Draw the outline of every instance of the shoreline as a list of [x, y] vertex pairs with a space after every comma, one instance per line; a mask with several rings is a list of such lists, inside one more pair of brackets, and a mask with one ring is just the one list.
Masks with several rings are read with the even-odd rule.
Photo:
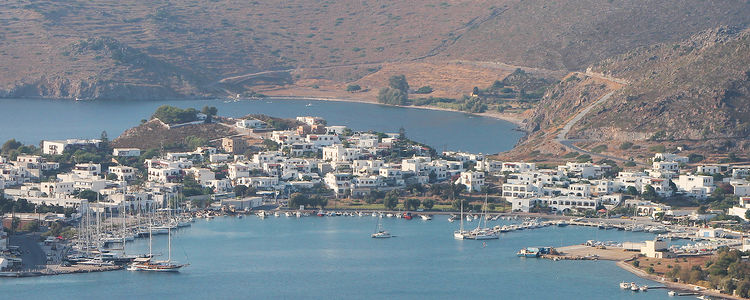
[[629, 264], [627, 260], [616, 261], [616, 265], [622, 269], [627, 271], [641, 278], [656, 282], [662, 284], [669, 289], [685, 292], [692, 292], [714, 297], [725, 299], [733, 299], [740, 300], [747, 299], [736, 296], [721, 293], [716, 290], [714, 290], [703, 287], [698, 291], [694, 290], [697, 285], [676, 282], [666, 281], [664, 277], [646, 273], [646, 272], [635, 267]]
[[319, 101], [340, 102], [359, 103], [381, 105], [397, 107], [429, 110], [453, 112], [468, 114], [469, 115], [485, 117], [509, 122], [517, 126], [516, 131], [528, 132], [520, 128], [523, 124], [523, 118], [515, 117], [505, 114], [501, 114], [488, 112], [482, 113], [471, 113], [452, 109], [430, 106], [420, 106], [410, 105], [406, 106], [394, 105], [390, 105], [364, 100], [360, 100], [352, 98], [331, 97], [311, 96], [285, 96], [269, 95], [268, 99], [291, 100], [308, 100]]

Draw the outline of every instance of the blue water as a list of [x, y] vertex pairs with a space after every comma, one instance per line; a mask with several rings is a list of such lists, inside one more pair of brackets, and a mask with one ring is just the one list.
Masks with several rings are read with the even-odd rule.
[[[178, 230], [173, 239], [173, 259], [191, 263], [179, 274], [153, 274], [125, 271], [0, 280], [1, 295], [10, 295], [12, 299], [79, 299], [128, 298], [147, 299], [178, 298], [201, 299], [292, 298], [374, 299], [395, 298], [459, 299], [662, 299], [667, 298], [665, 289], [641, 293], [619, 290], [618, 283], [624, 280], [654, 286], [658, 284], [639, 278], [607, 261], [555, 261], [515, 257], [516, 250], [529, 246], [559, 246], [581, 243], [587, 240], [640, 241], [653, 238], [652, 234], [599, 229], [587, 227], [550, 227], [503, 234], [499, 240], [486, 241], [486, 247], [479, 241], [456, 241], [451, 236], [457, 225], [440, 216], [431, 221], [392, 219], [383, 219], [384, 227], [397, 237], [379, 240], [369, 238], [377, 223], [373, 217], [346, 217], [268, 218], [264, 220], [251, 216], [241, 219], [229, 217], [198, 221], [190, 228]], [[166, 236], [155, 237], [155, 251], [166, 253]], [[140, 240], [128, 245], [131, 250], [147, 251], [147, 240]]]
[[221, 100], [127, 101], [104, 101], [76, 102], [67, 100], [27, 99], [0, 99], [0, 142], [13, 138], [28, 144], [38, 144], [41, 139], [97, 138], [106, 130], [111, 140], [127, 129], [138, 125], [141, 119], [148, 119], [158, 106], [167, 104], [184, 108], [191, 107], [199, 109], [207, 105], [217, 107], [220, 115], [234, 117], [257, 113], [289, 118], [304, 115], [320, 116], [328, 120], [330, 125], [345, 125], [355, 130], [375, 130], [385, 132], [398, 132], [399, 127], [404, 127], [408, 137], [434, 147], [440, 151], [445, 149], [487, 153], [495, 153], [510, 150], [524, 133], [514, 130], [517, 126], [506, 121], [455, 112], [436, 111], [359, 103], [274, 99], [225, 103]]

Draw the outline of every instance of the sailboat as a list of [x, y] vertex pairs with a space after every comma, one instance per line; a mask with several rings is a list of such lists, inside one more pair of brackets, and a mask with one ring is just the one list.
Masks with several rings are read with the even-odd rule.
[[[476, 229], [472, 230], [469, 234], [468, 238], [478, 240], [499, 239], [498, 233], [487, 227], [487, 196], [486, 194], [484, 207], [483, 212], [483, 216], [478, 218], [478, 225]], [[481, 228], [482, 222], [482, 217], [484, 220], [484, 224], [485, 228]]]
[[463, 202], [464, 201], [460, 200], [460, 228], [458, 231], [454, 231], [454, 238], [460, 240], [466, 239], [465, 238], [467, 233], [464, 229], [463, 207]]
[[392, 237], [390, 233], [389, 232], [384, 230], [379, 217], [378, 219], [376, 232], [371, 235], [372, 238], [388, 238]]
[[[149, 234], [149, 256], [141, 258], [136, 258], [127, 270], [134, 271], [163, 272], [178, 272], [183, 267], [187, 266], [187, 264], [175, 264], [171, 262], [171, 229], [168, 234], [168, 259], [165, 261], [153, 261], [152, 246], [152, 234]], [[149, 226], [149, 231], [151, 231], [151, 226]]]

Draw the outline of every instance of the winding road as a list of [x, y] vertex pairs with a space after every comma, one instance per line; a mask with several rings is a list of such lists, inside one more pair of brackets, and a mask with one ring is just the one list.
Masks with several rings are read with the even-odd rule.
[[[554, 139], [554, 141], [562, 145], [570, 151], [589, 155], [593, 157], [598, 157], [620, 162], [635, 162], [633, 161], [617, 157], [588, 151], [574, 145], [574, 143], [588, 141], [585, 139], [567, 139], [567, 135], [573, 126], [591, 111], [595, 107], [608, 100], [617, 90], [614, 90], [604, 95], [595, 102], [577, 113], [577, 114], [566, 123]], [[614, 81], [621, 84], [626, 84], [626, 81]], [[594, 74], [589, 74], [587, 71], [586, 75], [599, 77]], [[607, 80], [612, 80], [609, 78], [601, 78]]]

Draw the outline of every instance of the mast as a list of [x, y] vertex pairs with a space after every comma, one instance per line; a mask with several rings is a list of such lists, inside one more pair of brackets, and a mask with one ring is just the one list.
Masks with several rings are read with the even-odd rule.
[[149, 223], [149, 258], [153, 256], [152, 253], [152, 225], [153, 224]]
[[464, 229], [464, 225], [463, 208], [463, 202], [464, 201], [460, 200], [460, 232], [463, 233]]
[[171, 231], [172, 230], [168, 229], [168, 258], [167, 262], [169, 263], [171, 260]]

